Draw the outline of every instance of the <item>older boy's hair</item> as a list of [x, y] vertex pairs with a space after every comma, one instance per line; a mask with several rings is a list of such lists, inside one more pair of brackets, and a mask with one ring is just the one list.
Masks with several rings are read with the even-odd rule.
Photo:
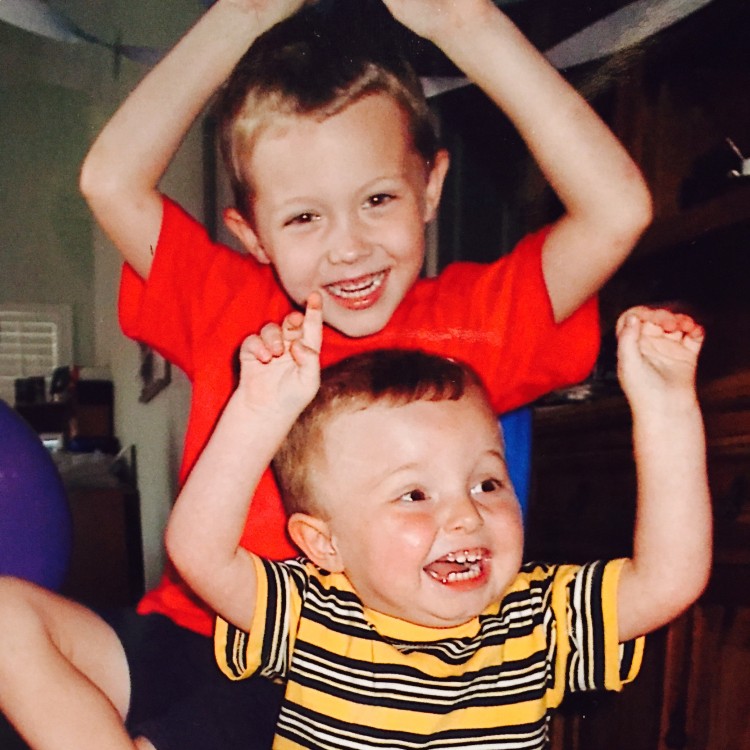
[[273, 120], [286, 116], [313, 116], [322, 120], [341, 111], [348, 105], [369, 94], [384, 93], [393, 97], [407, 115], [413, 146], [429, 167], [439, 148], [435, 125], [420, 82], [412, 67], [393, 43], [357, 28], [345, 29], [311, 7], [302, 10], [271, 28], [257, 39], [240, 61], [221, 92], [216, 109], [222, 154], [229, 173], [236, 209], [250, 220], [254, 186], [243, 168], [260, 134]]
[[347, 358], [323, 370], [318, 393], [298, 419], [273, 460], [273, 467], [287, 513], [301, 512], [324, 515], [324, 510], [317, 505], [311, 491], [308, 473], [312, 457], [322, 446], [323, 431], [330, 418], [340, 413], [358, 411], [379, 403], [395, 406], [404, 405], [421, 400], [433, 401], [458, 400], [470, 389], [476, 389], [486, 396], [486, 392], [478, 375], [467, 365], [457, 361], [415, 350], [388, 349], [360, 353]]

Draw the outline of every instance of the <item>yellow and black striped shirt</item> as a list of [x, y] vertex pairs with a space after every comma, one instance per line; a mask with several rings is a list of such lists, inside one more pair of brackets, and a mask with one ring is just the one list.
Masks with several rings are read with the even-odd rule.
[[634, 678], [640, 666], [643, 639], [620, 645], [617, 638], [617, 583], [622, 561], [574, 566], [525, 565], [501, 601], [470, 622], [457, 627], [437, 629], [415, 625], [364, 608], [344, 576], [321, 571], [306, 561], [269, 562], [256, 558], [259, 587], [258, 605], [249, 635], [218, 618], [214, 647], [218, 664], [231, 680], [258, 674], [287, 683], [273, 749], [308, 748], [319, 750], [411, 750], [419, 749], [529, 750], [545, 747], [550, 711], [559, 705], [566, 691], [617, 689]]

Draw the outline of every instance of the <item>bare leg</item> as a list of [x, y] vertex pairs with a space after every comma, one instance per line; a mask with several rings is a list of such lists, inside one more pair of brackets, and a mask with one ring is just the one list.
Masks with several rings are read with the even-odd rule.
[[109, 625], [87, 608], [25, 581], [0, 576], [0, 709], [34, 750], [134, 750], [150, 750], [152, 744], [140, 740], [136, 743], [128, 736], [123, 723], [130, 699], [130, 679], [125, 653], [118, 638]]

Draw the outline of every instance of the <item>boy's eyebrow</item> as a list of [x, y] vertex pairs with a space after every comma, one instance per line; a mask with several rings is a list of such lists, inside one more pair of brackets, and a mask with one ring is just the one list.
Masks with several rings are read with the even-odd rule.
[[504, 450], [491, 449], [488, 453], [496, 457], [507, 467], [507, 459]]
[[[379, 477], [375, 480], [375, 484], [380, 484], [388, 479], [393, 477], [402, 472], [410, 471], [416, 468], [420, 468], [420, 462], [414, 461], [402, 464], [391, 469], [385, 474], [381, 473]], [[502, 450], [494, 449], [488, 449], [477, 456], [477, 463], [483, 457], [491, 457], [501, 462], [507, 473], [508, 466], [505, 454]]]
[[[314, 194], [300, 194], [283, 199], [274, 209], [275, 212], [283, 213], [292, 209], [303, 208], [316, 205], [320, 203], [322, 199]], [[365, 194], [373, 191], [377, 191], [381, 185], [387, 187], [389, 183], [397, 182], [402, 183], [407, 179], [406, 173], [402, 172], [397, 174], [377, 177], [365, 183], [357, 188], [357, 192]]]
[[508, 464], [506, 456], [503, 450], [492, 449], [487, 451], [483, 454], [499, 460], [507, 474], [508, 471]]

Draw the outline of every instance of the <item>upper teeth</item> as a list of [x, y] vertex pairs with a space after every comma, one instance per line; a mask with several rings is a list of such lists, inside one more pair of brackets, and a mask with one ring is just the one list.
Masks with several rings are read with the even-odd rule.
[[386, 273], [382, 271], [378, 273], [365, 278], [347, 282], [346, 281], [332, 284], [326, 286], [327, 290], [336, 295], [346, 298], [355, 298], [364, 297], [370, 294], [378, 288], [382, 284]]
[[482, 555], [465, 550], [461, 552], [452, 552], [446, 555], [445, 559], [450, 562], [455, 562], [460, 564], [469, 563], [476, 563], [482, 559]]

